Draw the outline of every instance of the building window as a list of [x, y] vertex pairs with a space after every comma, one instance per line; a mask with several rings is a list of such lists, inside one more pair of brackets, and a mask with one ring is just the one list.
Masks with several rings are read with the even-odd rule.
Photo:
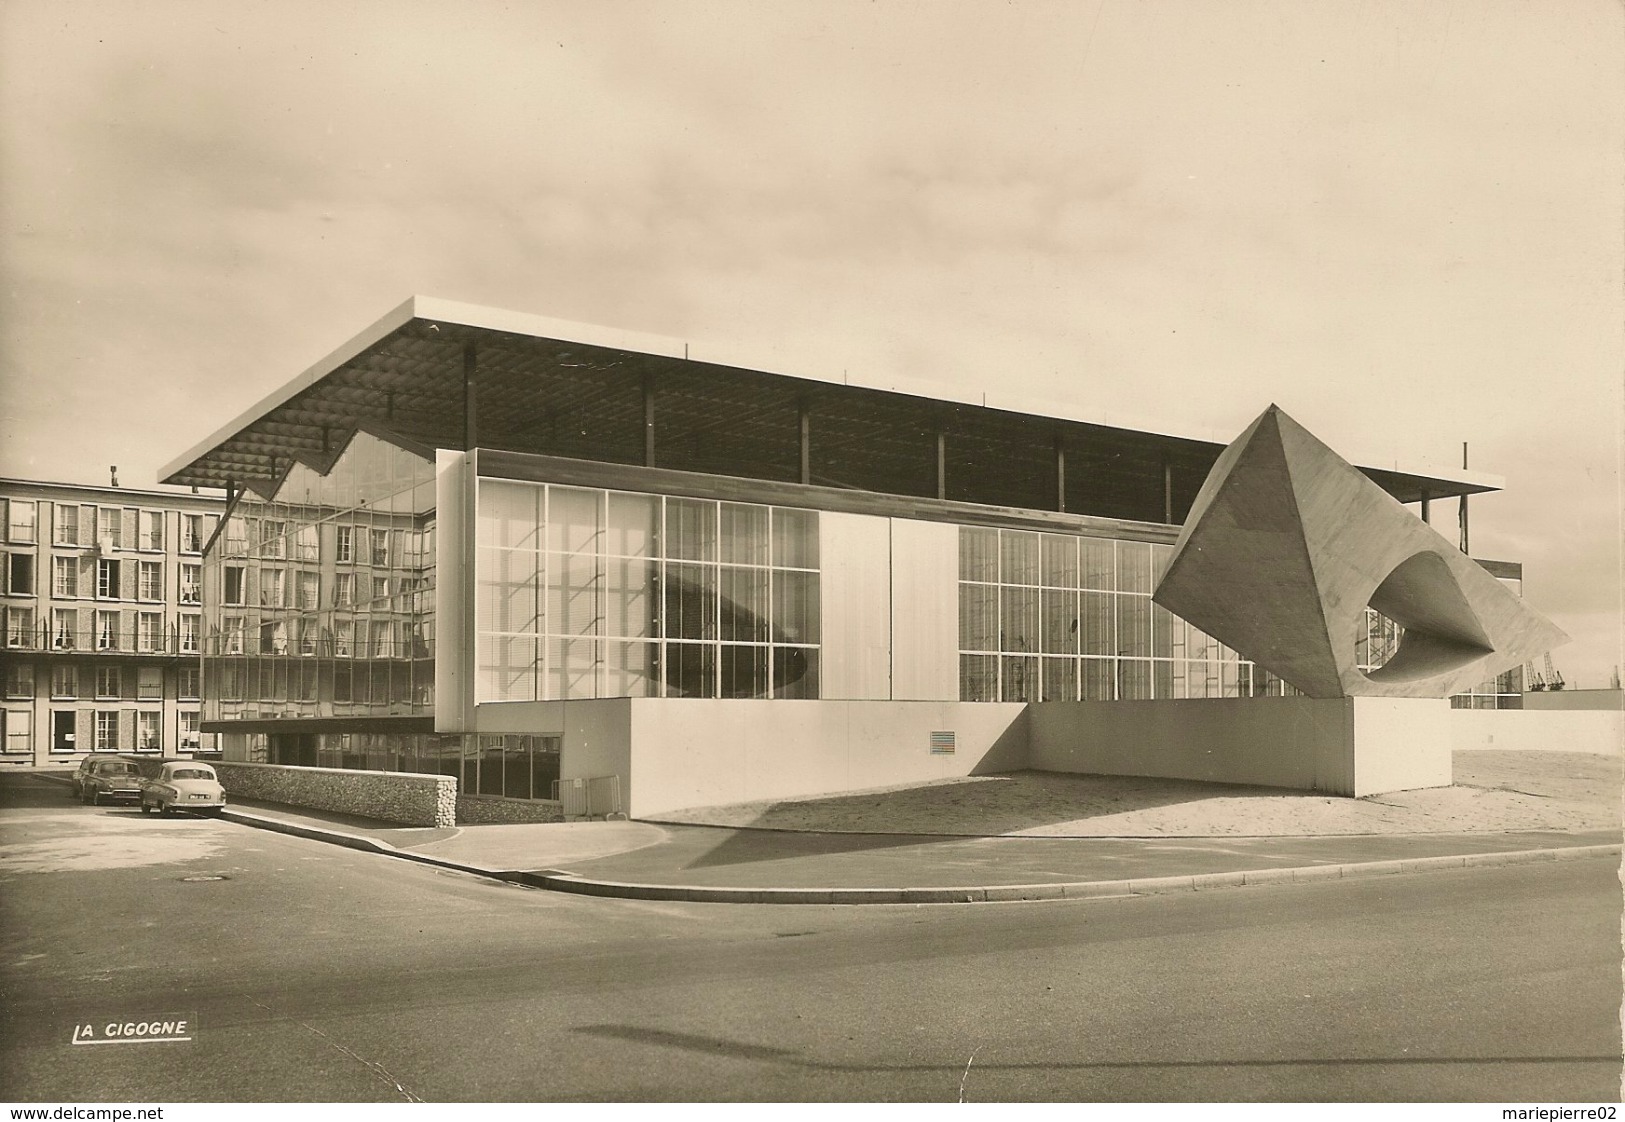
[[115, 611], [97, 611], [95, 615], [96, 623], [96, 649], [101, 650], [119, 650], [119, 613]]
[[12, 543], [31, 544], [36, 542], [37, 507], [35, 502], [30, 500], [10, 499], [7, 504], [7, 539]]
[[139, 561], [138, 566], [138, 599], [152, 601], [161, 601], [164, 597], [163, 572], [163, 563], [158, 561]]
[[370, 533], [370, 564], [376, 567], [387, 567], [389, 563], [389, 539], [387, 531], [376, 527]]
[[51, 613], [52, 639], [51, 646], [57, 650], [75, 650], [78, 613], [77, 609], [52, 608]]
[[177, 679], [177, 697], [181, 700], [198, 700], [201, 695], [201, 668], [196, 665], [184, 665], [178, 668]]
[[178, 746], [179, 751], [195, 752], [199, 750], [200, 741], [199, 724], [199, 712], [192, 710], [177, 710]]
[[79, 526], [79, 507], [75, 504], [56, 503], [55, 508], [55, 518], [53, 528], [53, 543], [60, 545], [80, 545]]
[[164, 511], [140, 510], [139, 515], [139, 528], [137, 542], [137, 549], [152, 551], [163, 551], [165, 542], [164, 525]]
[[149, 653], [163, 650], [163, 613], [153, 612], [140, 612], [137, 619], [137, 630], [138, 650]]
[[142, 710], [137, 712], [137, 739], [136, 748], [140, 751], [157, 751], [161, 749], [161, 711]]
[[101, 536], [97, 538], [93, 533], [84, 544], [97, 544], [105, 548], [114, 549], [121, 548], [126, 544], [122, 536], [127, 533], [131, 536], [128, 544], [133, 545], [133, 527], [123, 518], [120, 508], [100, 508]]
[[97, 573], [96, 596], [100, 599], [119, 599], [121, 594], [120, 576], [121, 572], [121, 561], [114, 559], [101, 558], [96, 561]]
[[201, 604], [201, 565], [194, 563], [181, 562], [179, 567], [178, 602], [184, 604]]
[[228, 565], [223, 568], [223, 604], [241, 606], [246, 604], [246, 569], [242, 566]]
[[239, 516], [228, 517], [225, 535], [225, 554], [232, 556], [245, 556], [248, 551], [248, 532], [246, 520]]
[[319, 560], [319, 542], [318, 529], [316, 525], [307, 523], [299, 526], [295, 534], [295, 556], [297, 560], [313, 562]]
[[381, 576], [373, 576], [371, 580], [371, 598], [374, 608], [381, 610], [386, 609], [389, 596], [389, 578]]
[[118, 710], [96, 710], [95, 715], [95, 751], [113, 751], [118, 749]]
[[354, 590], [355, 574], [351, 572], [340, 572], [335, 575], [334, 592], [334, 607], [339, 608], [352, 607], [354, 603]]
[[71, 663], [58, 663], [52, 668], [51, 687], [51, 697], [56, 698], [75, 699], [78, 695], [78, 680], [77, 667]]
[[162, 668], [155, 666], [143, 666], [138, 668], [137, 675], [137, 700], [161, 700], [163, 696], [162, 685]]
[[337, 526], [336, 531], [336, 560], [340, 563], [353, 563], [355, 556], [354, 542], [355, 534], [355, 528], [348, 526]]
[[18, 659], [8, 659], [6, 667], [4, 682], [5, 696], [9, 698], [32, 698], [34, 694], [34, 668], [32, 663]]
[[31, 754], [33, 749], [32, 742], [32, 714], [26, 710], [0, 710], [4, 721], [3, 738], [4, 750], [7, 754]]
[[36, 645], [34, 610], [28, 607], [14, 607], [8, 606], [5, 610], [5, 643], [8, 648], [31, 649]]
[[12, 595], [35, 595], [35, 565], [33, 555], [26, 553], [10, 553], [4, 557], [4, 569], [0, 573], [0, 578], [4, 583], [3, 592]]
[[53, 580], [52, 584], [53, 596], [60, 598], [77, 598], [79, 594], [79, 558], [70, 556], [53, 556], [52, 561]]
[[203, 514], [181, 513], [180, 518], [181, 536], [180, 551], [187, 553], [202, 553], [207, 540]]
[[114, 664], [103, 664], [96, 667], [96, 699], [117, 699], [120, 695], [122, 675], [120, 666]]
[[300, 571], [298, 575], [299, 589], [299, 609], [306, 611], [317, 611], [320, 607], [320, 573], [308, 571]]
[[180, 653], [200, 653], [201, 617], [195, 613], [181, 613], [178, 617], [178, 645]]
[[222, 654], [240, 655], [244, 653], [246, 625], [244, 617], [225, 617], [222, 621]]
[[261, 570], [259, 574], [260, 592], [259, 603], [261, 607], [283, 607], [286, 603], [286, 571], [279, 568], [267, 568]]
[[285, 536], [286, 530], [286, 522], [266, 519], [260, 522], [259, 557], [280, 559], [285, 558], [287, 553]]

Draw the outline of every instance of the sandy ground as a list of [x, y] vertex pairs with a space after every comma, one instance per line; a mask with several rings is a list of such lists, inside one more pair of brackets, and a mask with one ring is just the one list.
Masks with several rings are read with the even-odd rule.
[[1284, 836], [1342, 834], [1393, 834], [1614, 829], [1621, 827], [1622, 765], [1621, 757], [1559, 752], [1473, 751], [1454, 754], [1454, 786], [1352, 799], [1272, 789], [1153, 779], [1074, 775], [1029, 771], [856, 792], [840, 796], [747, 803], [689, 810], [658, 816], [664, 822], [829, 832], [936, 834], [987, 836]]

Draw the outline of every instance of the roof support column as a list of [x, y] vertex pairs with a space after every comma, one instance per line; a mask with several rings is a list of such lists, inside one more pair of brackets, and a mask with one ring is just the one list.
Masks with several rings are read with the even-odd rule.
[[798, 408], [799, 448], [799, 480], [803, 485], [811, 484], [810, 459], [810, 410], [804, 401]]
[[940, 500], [946, 500], [946, 475], [947, 471], [946, 432], [939, 430], [936, 434], [936, 497]]
[[1171, 462], [1165, 454], [1162, 458], [1163, 490], [1163, 508], [1164, 516], [1163, 520], [1165, 524], [1173, 524], [1172, 473], [1172, 467]]
[[[1463, 553], [1470, 556], [1469, 533], [1469, 510], [1468, 495], [1464, 491], [1461, 495], [1459, 501], [1459, 518], [1460, 548]], [[1468, 467], [1468, 442], [1463, 442], [1463, 448], [1462, 463], [1464, 472]]]
[[1423, 489], [1421, 493], [1420, 506], [1420, 517], [1424, 523], [1430, 523], [1430, 507], [1431, 495], [1428, 490]]
[[1066, 472], [1065, 449], [1061, 436], [1056, 436], [1054, 443], [1055, 477], [1056, 489], [1056, 509], [1060, 512], [1066, 512], [1066, 500], [1065, 477]]
[[645, 374], [642, 380], [644, 467], [655, 467], [655, 392], [653, 382], [650, 376]]
[[478, 444], [477, 375], [477, 345], [473, 339], [468, 339], [463, 346], [464, 422], [464, 451], [472, 451]]

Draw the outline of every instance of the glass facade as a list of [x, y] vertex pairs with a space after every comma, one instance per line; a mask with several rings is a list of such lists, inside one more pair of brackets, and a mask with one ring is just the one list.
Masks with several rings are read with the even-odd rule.
[[299, 717], [431, 715], [433, 702], [434, 530], [435, 480], [434, 463], [363, 433], [356, 436], [326, 476], [296, 464], [270, 503], [246, 497], [236, 505], [203, 562], [203, 711], [205, 720]]
[[967, 701], [1115, 700], [1278, 695], [1297, 691], [1151, 601], [1151, 594], [1172, 550], [1169, 545], [1041, 532], [961, 527], [959, 535], [959, 610], [960, 699]]
[[478, 486], [476, 548], [476, 702], [617, 697], [810, 698], [819, 697], [820, 599], [817, 512], [799, 509], [482, 478]]
[[538, 735], [478, 735], [330, 733], [326, 734], [259, 734], [248, 737], [247, 756], [252, 761], [288, 765], [449, 775], [458, 778], [458, 793], [521, 799], [555, 799], [560, 761], [561, 737]]

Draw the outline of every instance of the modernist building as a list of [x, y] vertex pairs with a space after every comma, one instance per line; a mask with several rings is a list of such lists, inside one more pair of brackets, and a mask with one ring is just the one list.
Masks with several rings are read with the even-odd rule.
[[203, 555], [225, 503], [218, 496], [0, 479], [1, 530], [0, 589], [4, 619], [3, 763], [25, 765], [62, 764], [93, 751], [187, 754], [208, 747], [213, 738], [200, 737]]
[[[617, 774], [630, 784], [631, 812], [909, 781], [996, 765], [1028, 705], [1050, 701], [1271, 696], [1289, 688], [1150, 601], [1182, 520], [1224, 442], [1100, 423], [1011, 400], [964, 402], [905, 389], [778, 372], [681, 343], [417, 297], [163, 469], [164, 482], [227, 488], [227, 514], [202, 569], [204, 730], [222, 733], [226, 759], [458, 774], [465, 792], [547, 798], [555, 783]], [[1361, 469], [1395, 499], [1421, 507], [1497, 489], [1500, 480], [1476, 471], [1428, 472], [1388, 465]], [[1361, 660], [1376, 666], [1395, 645], [1394, 627], [1375, 615]], [[1500, 578], [1517, 581], [1518, 566], [1484, 562]]]

